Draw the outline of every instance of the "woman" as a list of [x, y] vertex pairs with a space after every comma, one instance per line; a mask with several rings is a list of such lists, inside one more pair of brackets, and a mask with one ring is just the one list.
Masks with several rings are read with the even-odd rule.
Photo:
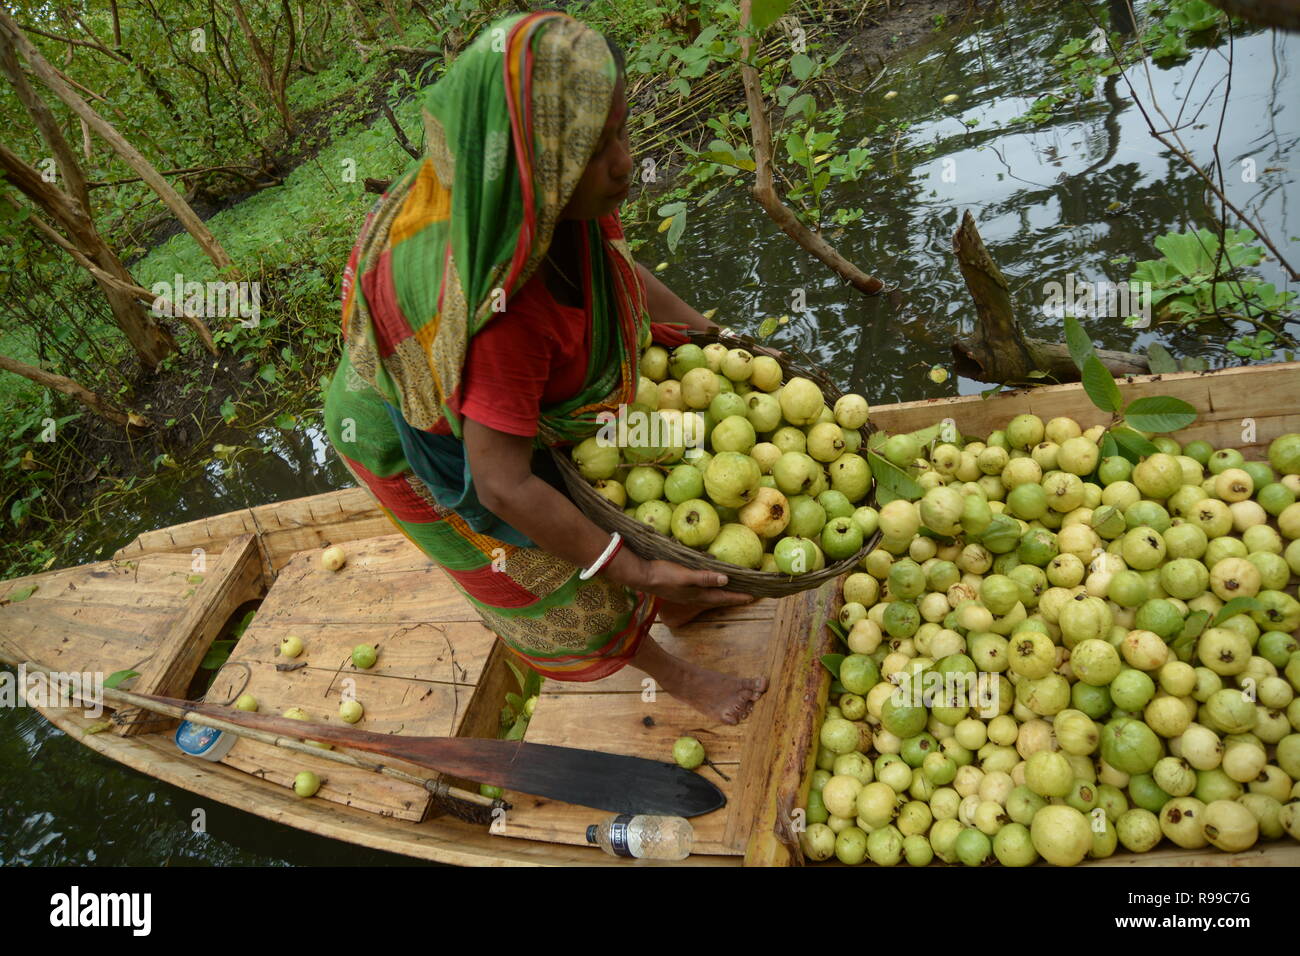
[[[400, 530], [444, 569], [493, 631], [541, 674], [558, 680], [595, 681], [631, 663], [668, 692], [721, 722], [743, 720], [766, 687], [766, 678], [740, 678], [696, 666], [666, 653], [647, 633], [656, 615], [672, 628], [710, 607], [747, 603], [750, 597], [725, 590], [726, 575], [640, 558], [585, 517], [565, 495], [545, 449], [595, 434], [598, 414], [631, 403], [637, 386], [639, 349], [651, 339], [650, 319], [705, 329], [709, 323], [631, 259], [617, 214], [631, 175], [621, 55], [602, 36], [564, 14], [546, 12], [512, 16], [485, 30], [429, 92], [424, 114], [428, 155], [393, 185], [370, 213], [343, 278], [345, 352], [326, 399], [326, 432], [347, 465]], [[658, 324], [657, 334], [668, 343], [681, 333]]]

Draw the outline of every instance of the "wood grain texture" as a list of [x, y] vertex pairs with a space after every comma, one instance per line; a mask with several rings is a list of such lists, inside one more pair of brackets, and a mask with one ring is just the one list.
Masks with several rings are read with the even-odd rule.
[[741, 759], [743, 766], [757, 769], [745, 775], [739, 805], [729, 839], [744, 850], [747, 866], [797, 865], [803, 859], [792, 824], [794, 810], [804, 805], [816, 750], [815, 737], [829, 687], [830, 675], [820, 662], [821, 655], [834, 650], [835, 638], [825, 625], [840, 595], [840, 582], [830, 580], [817, 589], [792, 596], [783, 603], [775, 622], [770, 672], [772, 685], [751, 719], [759, 730], [751, 735]]
[[[183, 697], [211, 644], [225, 627], [229, 618], [240, 605], [261, 596], [263, 591], [260, 554], [254, 535], [246, 534], [233, 538], [197, 586], [191, 598], [164, 626], [166, 631], [153, 645], [153, 656], [142, 669], [132, 688], [137, 692], [176, 697]], [[142, 714], [126, 719], [116, 725], [113, 732], [123, 735], [137, 734], [148, 728], [159, 731], [157, 715]]]

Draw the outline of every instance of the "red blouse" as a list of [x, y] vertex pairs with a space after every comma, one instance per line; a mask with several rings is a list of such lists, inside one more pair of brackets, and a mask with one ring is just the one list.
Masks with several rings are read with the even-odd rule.
[[460, 414], [497, 431], [529, 438], [537, 434], [541, 408], [573, 397], [582, 387], [586, 379], [591, 343], [591, 323], [584, 309], [557, 303], [538, 274], [533, 275], [508, 302], [506, 310], [491, 320], [470, 342], [460, 388]]

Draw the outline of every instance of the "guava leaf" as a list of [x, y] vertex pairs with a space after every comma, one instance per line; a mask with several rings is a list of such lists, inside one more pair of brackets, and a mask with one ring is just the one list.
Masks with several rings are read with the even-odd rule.
[[1180, 660], [1187, 661], [1194, 655], [1196, 644], [1208, 621], [1210, 616], [1208, 612], [1203, 610], [1193, 611], [1185, 620], [1183, 630], [1172, 644]]
[[751, 7], [751, 22], [755, 30], [760, 33], [766, 30], [774, 23], [784, 15], [791, 5], [792, 0], [754, 0]]
[[940, 422], [928, 427], [914, 432], [910, 435], [922, 446], [926, 446], [938, 438], [942, 431], [944, 423]]
[[1107, 436], [1113, 436], [1122, 456], [1135, 463], [1142, 458], [1156, 453], [1158, 449], [1147, 439], [1131, 428], [1120, 427], [1111, 429], [1107, 432]]
[[1193, 406], [1182, 400], [1168, 396], [1151, 396], [1137, 399], [1128, 405], [1124, 412], [1126, 420], [1137, 430], [1161, 433], [1177, 431], [1190, 425], [1196, 420], [1197, 414]]
[[841, 665], [846, 656], [842, 654], [827, 654], [820, 658], [821, 662], [837, 681], [838, 679]]
[[504, 736], [504, 740], [522, 740], [526, 732], [529, 720], [527, 716], [521, 714], [516, 720]]
[[516, 684], [522, 691], [525, 684], [525, 677], [519, 667], [513, 661], [506, 660], [507, 665], [516, 679]]
[[1230, 600], [1216, 613], [1211, 626], [1216, 627], [1228, 619], [1240, 613], [1251, 611], [1261, 610], [1265, 607], [1262, 602], [1253, 597], [1238, 597]]
[[84, 735], [94, 735], [111, 729], [113, 725], [111, 719], [105, 718], [91, 725], [84, 730]]
[[1122, 396], [1112, 374], [1095, 355], [1088, 355], [1083, 363], [1081, 376], [1084, 389], [1095, 406], [1106, 412], [1118, 412], [1123, 406]]
[[19, 603], [26, 600], [38, 590], [38, 585], [29, 585], [12, 592], [6, 599], [8, 603]]
[[905, 472], [879, 454], [869, 450], [868, 455], [872, 473], [876, 480], [876, 493], [878, 504], [883, 505], [899, 498], [914, 501], [923, 496], [923, 488]]
[[801, 81], [805, 80], [812, 74], [815, 65], [812, 59], [803, 53], [799, 53], [791, 57], [789, 65], [792, 73], [796, 78]]
[[1067, 348], [1072, 359], [1082, 373], [1085, 360], [1094, 353], [1094, 345], [1075, 316], [1065, 315], [1064, 324]]
[[847, 643], [847, 636], [836, 618], [827, 619], [827, 627], [842, 641]]
[[1113, 435], [1109, 431], [1104, 434], [1100, 450], [1100, 456], [1102, 460], [1108, 457], [1112, 457], [1119, 454], [1119, 447]]
[[118, 688], [125, 681], [139, 676], [139, 672], [130, 669], [114, 672], [104, 679], [103, 686], [112, 689]]
[[542, 685], [542, 675], [537, 671], [530, 668], [524, 682], [523, 695], [525, 701], [530, 698], [538, 695]]
[[520, 695], [509, 691], [506, 695], [507, 704], [511, 707], [516, 714], [523, 714], [525, 701]]

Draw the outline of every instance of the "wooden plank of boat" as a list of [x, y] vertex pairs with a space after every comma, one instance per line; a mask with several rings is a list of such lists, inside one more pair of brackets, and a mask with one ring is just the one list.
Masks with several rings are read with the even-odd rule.
[[181, 755], [168, 735], [148, 734], [125, 738], [104, 734], [85, 734], [94, 722], [75, 709], [39, 707], [43, 716], [66, 734], [103, 755], [158, 780], [222, 804], [317, 835], [377, 850], [447, 864], [470, 866], [649, 865], [690, 866], [739, 865], [739, 858], [693, 856], [678, 863], [660, 864], [655, 861], [616, 859], [593, 847], [577, 847], [495, 836], [485, 827], [445, 816], [419, 823], [382, 816], [355, 808], [313, 799], [297, 799], [292, 790], [218, 763], [195, 760]]
[[[427, 558], [402, 535], [392, 534], [351, 543], [346, 565], [337, 572], [322, 569], [317, 549], [297, 554], [284, 565], [211, 692], [211, 699], [231, 701], [241, 692], [253, 694], [263, 712], [277, 714], [298, 706], [314, 721], [336, 723], [345, 691], [352, 694], [365, 707], [362, 730], [411, 736], [454, 736], [459, 734], [495, 640], [445, 575], [429, 567]], [[319, 798], [417, 822], [429, 812], [430, 792], [410, 782], [305, 757], [259, 741], [240, 739], [221, 762], [289, 788], [300, 771], [313, 770], [323, 779]], [[351, 665], [351, 653], [361, 628], [383, 636], [375, 642], [383, 653], [374, 670], [362, 671]], [[279, 641], [290, 633], [302, 639], [305, 648], [293, 671], [276, 669], [288, 661], [277, 656]], [[428, 772], [391, 760], [398, 768], [425, 778]], [[443, 629], [457, 626], [457, 644], [452, 644]]]
[[[183, 698], [202, 660], [236, 608], [248, 601], [261, 596], [263, 588], [259, 550], [255, 535], [243, 534], [232, 539], [202, 578], [190, 600], [164, 626], [166, 631], [155, 644], [151, 659], [139, 667], [140, 673], [132, 688], [137, 692]], [[155, 715], [142, 713], [115, 726], [115, 732], [124, 735], [139, 733], [146, 726], [154, 722]]]

